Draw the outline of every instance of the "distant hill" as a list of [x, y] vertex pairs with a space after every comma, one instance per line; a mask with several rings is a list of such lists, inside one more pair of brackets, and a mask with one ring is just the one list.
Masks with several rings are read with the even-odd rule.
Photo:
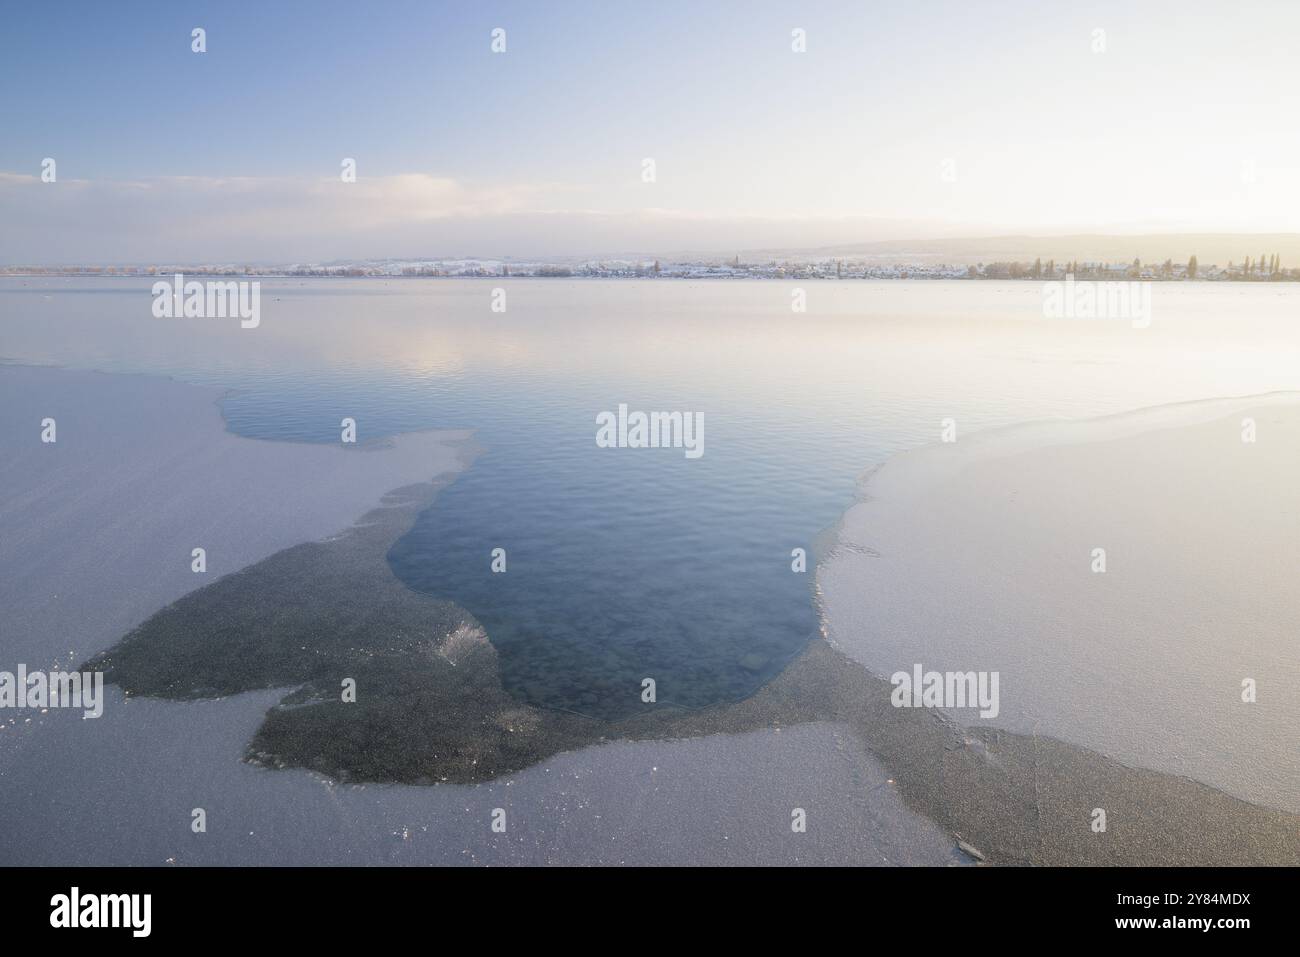
[[1044, 260], [1126, 262], [1138, 257], [1143, 263], [1172, 261], [1183, 264], [1193, 254], [1202, 265], [1237, 263], [1248, 257], [1279, 255], [1283, 266], [1300, 266], [1300, 233], [1266, 234], [1167, 234], [1034, 236], [1026, 235], [882, 241], [801, 249], [756, 249], [739, 251], [741, 261], [851, 259], [887, 262], [937, 262], [964, 264], [997, 261], [1030, 261], [1040, 257]]

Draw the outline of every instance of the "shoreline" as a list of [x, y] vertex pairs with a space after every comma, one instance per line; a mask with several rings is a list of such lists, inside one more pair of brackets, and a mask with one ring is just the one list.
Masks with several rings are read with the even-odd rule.
[[[811, 272], [795, 271], [789, 274], [726, 275], [710, 273], [662, 273], [658, 275], [626, 275], [614, 273], [591, 275], [478, 274], [410, 275], [380, 273], [357, 275], [336, 275], [195, 271], [191, 269], [178, 271], [185, 275], [234, 280], [320, 281], [377, 280], [446, 280], [519, 281], [523, 280], [564, 281], [653, 281], [666, 280], [689, 281], [774, 282], [806, 281], [854, 283], [863, 282], [978, 282], [1041, 283], [1066, 281], [1067, 274], [1047, 276], [973, 276], [957, 274], [889, 274], [834, 276]], [[1149, 276], [1131, 277], [1126, 275], [1107, 277], [1073, 276], [1076, 283], [1126, 283], [1238, 285], [1280, 285], [1300, 283], [1300, 277], [1270, 278], [1198, 278]], [[47, 279], [146, 280], [175, 275], [176, 270], [156, 273], [0, 273], [0, 279]]]

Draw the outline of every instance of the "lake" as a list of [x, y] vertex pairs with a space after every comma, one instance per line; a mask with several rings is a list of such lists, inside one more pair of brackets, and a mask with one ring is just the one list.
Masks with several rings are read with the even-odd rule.
[[[0, 279], [0, 359], [166, 376], [232, 389], [222, 408], [232, 432], [261, 439], [338, 443], [342, 418], [355, 418], [360, 442], [421, 428], [472, 428], [484, 452], [391, 548], [388, 562], [406, 585], [458, 603], [478, 617], [498, 651], [505, 687], [528, 703], [606, 717], [628, 715], [640, 707], [644, 678], [654, 678], [658, 702], [696, 708], [746, 697], [769, 680], [819, 632], [812, 576], [818, 539], [855, 499], [858, 476], [897, 451], [938, 440], [945, 419], [959, 434], [1030, 419], [1091, 416], [1176, 401], [1300, 389], [1300, 290], [1289, 284], [1154, 283], [1149, 328], [1122, 321], [1044, 318], [1042, 284], [1032, 282], [564, 280], [263, 280], [260, 327], [242, 330], [237, 320], [153, 318], [147, 279]], [[679, 448], [600, 448], [596, 417], [622, 405], [634, 410], [691, 413], [704, 421], [703, 455], [691, 459]], [[796, 286], [806, 291], [807, 312], [791, 310]], [[796, 548], [808, 552], [807, 571], [792, 570]], [[506, 572], [492, 571], [493, 549], [504, 549]], [[491, 309], [495, 288], [506, 290], [506, 311]]]

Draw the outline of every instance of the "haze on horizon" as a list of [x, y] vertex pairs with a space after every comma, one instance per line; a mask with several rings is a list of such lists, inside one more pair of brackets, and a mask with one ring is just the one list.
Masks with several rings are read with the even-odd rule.
[[[1090, 3], [1061, 8], [1013, 0], [992, 11], [955, 1], [870, 5], [842, 0], [818, 4], [666, 2], [651, 9], [597, 3], [432, 5], [404, 0], [377, 9], [339, 2], [269, 6], [140, 4], [125, 13], [93, 2], [10, 10], [0, 45], [0, 264], [177, 261], [305, 262], [347, 258], [594, 256], [672, 250], [715, 252], [1009, 234], [1300, 233], [1300, 128], [1293, 124], [1300, 74], [1292, 47], [1300, 6], [1284, 2], [1239, 3], [1227, 17], [1219, 3]], [[206, 30], [206, 53], [190, 50], [194, 27]], [[356, 183], [340, 179], [343, 159], [356, 159]], [[56, 160], [57, 182], [40, 179], [46, 157]], [[491, 51], [493, 29], [505, 29], [506, 51]], [[794, 52], [794, 30], [805, 31], [806, 52]], [[655, 182], [643, 181], [645, 159], [654, 159]]]

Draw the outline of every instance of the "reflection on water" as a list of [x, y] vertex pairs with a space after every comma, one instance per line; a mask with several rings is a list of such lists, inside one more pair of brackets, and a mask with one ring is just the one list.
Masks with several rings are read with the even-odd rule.
[[[791, 313], [790, 284], [774, 282], [373, 280], [264, 282], [261, 327], [243, 331], [235, 321], [153, 319], [144, 280], [0, 280], [0, 355], [10, 360], [157, 373], [238, 389], [223, 405], [231, 430], [251, 437], [337, 442], [341, 417], [356, 418], [361, 439], [428, 427], [473, 428], [486, 452], [391, 549], [390, 565], [407, 585], [456, 601], [478, 616], [499, 650], [506, 687], [533, 703], [610, 716], [641, 708], [642, 678], [656, 679], [658, 699], [695, 707], [745, 696], [766, 681], [817, 631], [807, 574], [791, 572], [791, 549], [809, 549], [852, 499], [857, 474], [895, 451], [937, 439], [941, 418], [956, 418], [959, 432], [1045, 416], [1087, 416], [1165, 402], [1300, 388], [1300, 291], [1289, 285], [1157, 284], [1149, 329], [1118, 322], [1043, 319], [1038, 284], [966, 282], [807, 283], [808, 313]], [[679, 449], [601, 449], [595, 445], [595, 415], [625, 402], [633, 409], [694, 411], [705, 419], [705, 456], [689, 461]], [[491, 292], [498, 284], [508, 290], [508, 313], [491, 312]], [[506, 549], [507, 572], [490, 571], [494, 548]]]

